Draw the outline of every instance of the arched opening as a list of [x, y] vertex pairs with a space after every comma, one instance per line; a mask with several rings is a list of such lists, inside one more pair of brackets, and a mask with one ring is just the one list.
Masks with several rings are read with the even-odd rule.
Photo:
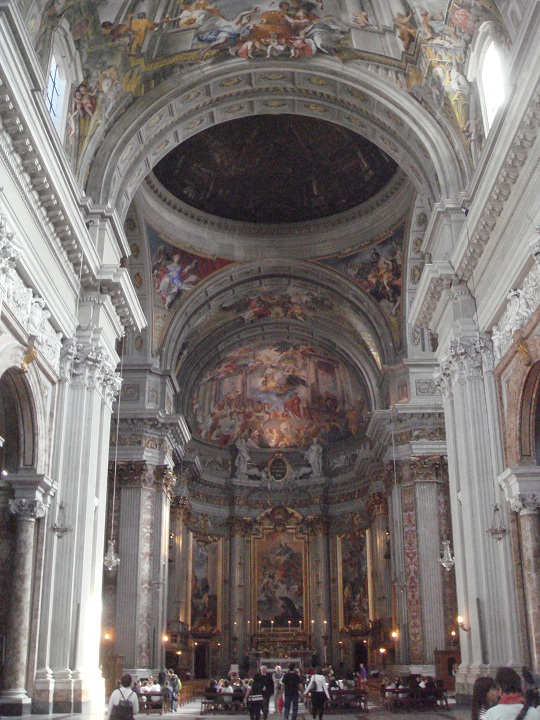
[[13, 369], [7, 371], [0, 379], [0, 434], [4, 441], [3, 445], [0, 449], [0, 469], [4, 475], [16, 473], [23, 467], [33, 467], [35, 459], [34, 442], [34, 423], [31, 397], [23, 373], [18, 370]]
[[520, 427], [521, 431], [520, 436], [520, 449], [522, 460], [537, 463], [540, 456], [540, 363], [536, 363], [528, 375], [523, 389]]

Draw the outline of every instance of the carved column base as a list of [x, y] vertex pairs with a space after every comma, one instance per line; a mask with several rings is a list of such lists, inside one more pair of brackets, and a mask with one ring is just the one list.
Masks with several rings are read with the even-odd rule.
[[62, 670], [54, 671], [53, 707], [53, 713], [71, 714], [73, 711], [73, 683], [70, 669]]
[[42, 668], [36, 672], [32, 698], [32, 714], [51, 714], [53, 711], [53, 703], [54, 681], [52, 671], [48, 668]]
[[28, 715], [31, 713], [32, 705], [32, 701], [26, 694], [26, 690], [12, 689], [3, 692], [0, 698], [0, 716], [19, 716]]
[[94, 672], [73, 671], [73, 713], [79, 713], [102, 712], [105, 702], [105, 682], [100, 671], [96, 669]]

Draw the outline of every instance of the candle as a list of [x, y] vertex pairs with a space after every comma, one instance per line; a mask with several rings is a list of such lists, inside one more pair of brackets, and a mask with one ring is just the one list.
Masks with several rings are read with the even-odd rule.
[[275, 621], [271, 620], [271, 631], [273, 631], [273, 628], [274, 622]]
[[289, 631], [291, 628], [291, 622], [289, 619], [288, 623]]
[[303, 621], [299, 620], [299, 628], [301, 632], [302, 629], [302, 622]]

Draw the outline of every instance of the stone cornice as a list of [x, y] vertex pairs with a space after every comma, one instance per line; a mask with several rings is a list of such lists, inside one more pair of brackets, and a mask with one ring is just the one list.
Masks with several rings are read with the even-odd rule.
[[443, 292], [451, 290], [453, 286], [458, 285], [459, 281], [451, 264], [446, 261], [436, 261], [425, 265], [417, 290], [414, 302], [410, 310], [410, 316], [409, 320], [412, 325], [422, 327], [429, 327], [434, 315], [437, 311]]
[[[46, 238], [47, 244], [65, 266], [72, 268], [70, 282], [75, 285], [79, 276], [83, 285], [94, 285], [101, 279], [102, 269], [100, 258], [86, 226], [85, 212], [82, 208], [84, 201], [43, 103], [36, 99], [43, 93], [37, 68], [32, 65], [31, 54], [27, 54], [24, 68], [0, 62], [0, 152], [27, 211], [34, 217], [35, 225]], [[126, 280], [114, 278], [106, 286], [120, 312], [119, 316], [126, 329], [145, 326], [144, 315], [133, 290], [128, 290]], [[21, 46], [26, 48], [26, 35], [16, 30], [22, 23], [14, 5], [4, 3], [0, 9], [0, 44], [5, 52], [18, 58]], [[27, 72], [29, 68], [35, 95], [29, 95]], [[119, 260], [125, 252], [126, 241], [116, 249]], [[116, 237], [124, 233], [117, 221]], [[120, 302], [119, 296], [124, 297], [124, 303]]]
[[[529, 151], [536, 140], [540, 126], [540, 83], [531, 95], [526, 109], [522, 114], [518, 127], [514, 131], [513, 138], [502, 162], [494, 184], [474, 224], [474, 230], [469, 229], [470, 237], [466, 237], [466, 244], [455, 272], [461, 280], [468, 281], [482, 254], [510, 196], [513, 187], [529, 157]], [[472, 220], [472, 212], [468, 220]]]
[[184, 243], [189, 235], [189, 245], [202, 252], [233, 259], [256, 259], [260, 257], [262, 244], [265, 256], [282, 258], [287, 257], [314, 258], [338, 252], [352, 252], [375, 242], [390, 231], [405, 215], [410, 205], [413, 189], [403, 170], [398, 170], [395, 175], [379, 193], [361, 205], [349, 211], [311, 222], [288, 224], [264, 225], [236, 222], [204, 213], [184, 203], [167, 191], [152, 174], [147, 177], [138, 196], [145, 208], [146, 215], [150, 222], [159, 222], [159, 227], [164, 228], [172, 238]]

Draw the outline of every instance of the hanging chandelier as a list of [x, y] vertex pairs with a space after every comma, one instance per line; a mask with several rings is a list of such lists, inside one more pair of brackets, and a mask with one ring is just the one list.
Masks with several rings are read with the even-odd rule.
[[113, 482], [110, 535], [107, 545], [107, 551], [104, 557], [104, 565], [110, 572], [120, 564], [120, 559], [114, 550], [114, 532], [116, 493], [117, 479], [118, 449], [119, 437], [120, 409], [121, 403], [121, 386], [123, 375], [124, 343], [125, 336], [122, 336], [121, 351], [120, 376], [120, 387], [118, 393], [117, 418], [114, 467]]
[[455, 560], [452, 554], [450, 546], [450, 540], [442, 540], [442, 555], [439, 559], [439, 563], [449, 572], [455, 564]]
[[491, 527], [486, 530], [495, 539], [499, 542], [510, 532], [508, 528], [506, 528], [502, 522], [500, 507], [499, 503], [495, 503], [493, 513], [492, 523]]

